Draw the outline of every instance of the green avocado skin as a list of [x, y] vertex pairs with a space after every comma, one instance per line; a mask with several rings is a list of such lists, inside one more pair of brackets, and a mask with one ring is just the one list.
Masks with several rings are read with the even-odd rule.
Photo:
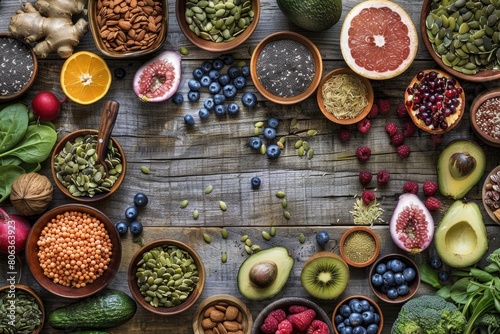
[[338, 22], [342, 13], [342, 0], [277, 0], [277, 4], [285, 16], [294, 24], [306, 30], [317, 32], [326, 30], [330, 28]]

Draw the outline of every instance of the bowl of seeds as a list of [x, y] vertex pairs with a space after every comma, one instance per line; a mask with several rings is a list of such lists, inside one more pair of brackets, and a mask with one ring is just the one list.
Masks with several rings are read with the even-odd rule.
[[288, 31], [282, 31], [270, 35], [262, 40], [257, 46], [252, 54], [250, 66], [251, 76], [255, 86], [260, 93], [267, 99], [275, 103], [287, 105], [299, 103], [313, 94], [318, 87], [321, 80], [323, 65], [321, 55], [317, 47], [308, 39], [300, 34]]
[[252, 34], [256, 28], [260, 17], [260, 0], [211, 1], [201, 0], [176, 0], [176, 14], [177, 20], [182, 32], [191, 43], [204, 50], [212, 52], [223, 52], [231, 50], [239, 46], [247, 40]]
[[342, 235], [339, 246], [339, 250], [342, 257], [349, 265], [353, 267], [362, 268], [371, 265], [377, 258], [380, 253], [380, 240], [377, 234], [370, 228], [362, 226], [357, 226], [350, 228]]
[[500, 166], [498, 166], [489, 173], [484, 182], [482, 189], [482, 197], [483, 205], [486, 211], [490, 217], [495, 223], [500, 224]]
[[477, 96], [473, 101], [470, 108], [470, 124], [475, 134], [485, 143], [491, 146], [500, 147], [500, 121], [499, 117], [500, 113], [500, 88], [495, 88], [486, 91]]
[[27, 333], [36, 334], [41, 333], [45, 322], [45, 310], [43, 302], [36, 292], [27, 285], [19, 284], [13, 285], [6, 285], [0, 288], [0, 305], [3, 305], [9, 312], [9, 305], [14, 305], [16, 309], [22, 309], [23, 313], [15, 311], [15, 319], [13, 319], [9, 316], [2, 316], [0, 320], [0, 326], [4, 331], [6, 333]]
[[172, 239], [159, 239], [146, 244], [137, 251], [130, 262], [128, 270], [128, 285], [134, 299], [145, 309], [156, 314], [170, 316], [184, 312], [194, 305], [203, 292], [205, 281], [205, 271], [203, 263], [197, 252], [190, 246], [180, 241]]

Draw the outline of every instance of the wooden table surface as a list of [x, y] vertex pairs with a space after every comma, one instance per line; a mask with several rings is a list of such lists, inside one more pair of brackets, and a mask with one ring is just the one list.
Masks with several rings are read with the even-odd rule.
[[[468, 109], [474, 97], [485, 89], [497, 86], [498, 82], [462, 83], [466, 93], [466, 113], [458, 126], [444, 137], [444, 141], [438, 148], [431, 145], [429, 135], [420, 131], [407, 142], [413, 151], [408, 159], [399, 159], [384, 130], [385, 123], [392, 121], [399, 125], [403, 122], [395, 113], [395, 105], [403, 102], [404, 88], [419, 70], [437, 67], [420, 40], [417, 58], [407, 71], [394, 79], [372, 82], [376, 98], [389, 98], [392, 104], [391, 113], [373, 119], [371, 131], [364, 136], [354, 130], [352, 139], [346, 144], [338, 140], [339, 126], [328, 121], [319, 110], [314, 96], [297, 106], [283, 106], [268, 102], [258, 94], [258, 105], [252, 110], [243, 108], [238, 116], [217, 119], [213, 116], [191, 127], [185, 125], [183, 117], [188, 111], [196, 115], [202, 104], [185, 101], [181, 106], [169, 102], [155, 104], [140, 102], [132, 92], [132, 78], [139, 66], [152, 56], [135, 59], [105, 59], [111, 71], [120, 68], [127, 70], [123, 80], [113, 79], [110, 90], [103, 100], [89, 106], [67, 102], [55, 123], [60, 138], [71, 131], [83, 128], [97, 129], [105, 100], [113, 99], [120, 103], [120, 110], [113, 134], [122, 145], [127, 157], [127, 175], [120, 189], [112, 197], [94, 204], [115, 222], [124, 219], [124, 210], [133, 203], [133, 196], [140, 191], [149, 196], [149, 204], [140, 213], [139, 218], [145, 226], [143, 236], [146, 243], [161, 238], [174, 238], [191, 244], [201, 255], [207, 272], [205, 289], [198, 303], [180, 316], [168, 317], [156, 316], [140, 307], [131, 322], [109, 331], [113, 333], [192, 333], [191, 323], [196, 306], [205, 298], [220, 293], [229, 293], [244, 300], [255, 318], [262, 309], [271, 302], [284, 296], [297, 296], [310, 298], [300, 284], [300, 272], [306, 259], [320, 249], [315, 240], [316, 231], [327, 230], [333, 240], [326, 248], [336, 252], [335, 243], [346, 229], [353, 225], [352, 210], [355, 196], [364, 190], [357, 178], [360, 170], [378, 171], [384, 169], [389, 171], [391, 180], [387, 186], [377, 188], [375, 193], [384, 211], [383, 221], [389, 221], [405, 182], [412, 179], [422, 185], [425, 180], [436, 180], [436, 160], [443, 147], [453, 139], [464, 138], [475, 140], [487, 151], [487, 172], [499, 164], [500, 150], [486, 146], [475, 137], [469, 125]], [[256, 302], [245, 300], [238, 292], [236, 281], [239, 265], [248, 257], [239, 238], [247, 233], [254, 243], [266, 248], [277, 245], [286, 246], [296, 261], [284, 289], [272, 299]], [[274, 32], [288, 30], [303, 34], [314, 42], [322, 54], [325, 74], [332, 69], [345, 66], [339, 46], [341, 23], [346, 14], [358, 1], [343, 0], [342, 20], [329, 30], [321, 33], [307, 32], [289, 23], [273, 0], [261, 0], [261, 21], [250, 39], [231, 53], [249, 64], [251, 51], [261, 39]], [[291, 133], [290, 120], [297, 118], [297, 130], [315, 129], [318, 135], [306, 139], [316, 153], [311, 160], [298, 157], [292, 144], [295, 138], [292, 134], [285, 149], [277, 160], [273, 160], [254, 152], [246, 145], [257, 121], [265, 121], [270, 115], [280, 119], [279, 136]], [[175, 17], [175, 3], [170, 0], [168, 36], [161, 50], [177, 50], [181, 47], [189, 48], [189, 55], [182, 57], [182, 81], [179, 89], [186, 97], [191, 71], [205, 60], [219, 56], [194, 47], [181, 33]], [[59, 76], [63, 61], [52, 54], [48, 59], [40, 60], [38, 77], [34, 86], [21, 100], [28, 105], [36, 92], [47, 89], [62, 97]], [[139, 248], [129, 234], [122, 239], [123, 255], [119, 272], [109, 286], [129, 293], [126, 274], [130, 259]], [[486, 175], [468, 194], [467, 199], [480, 205], [487, 228], [491, 251], [500, 246], [498, 238], [499, 228], [484, 211], [481, 200], [481, 186]], [[351, 279], [340, 299], [356, 293], [374, 297], [368, 285], [368, 269], [351, 269]], [[40, 287], [25, 268], [21, 282], [29, 285], [39, 292], [48, 311], [67, 304], [71, 301], [56, 297]], [[9, 19], [20, 6], [19, 1], [3, 0], [0, 4], [0, 32], [7, 32]], [[390, 238], [387, 222], [372, 227], [382, 240], [381, 255], [399, 251]], [[384, 333], [388, 333], [400, 307], [380, 302], [385, 318]], [[410, 15], [417, 27], [422, 2], [398, 0]], [[371, 146], [372, 154], [367, 163], [360, 163], [353, 154], [359, 145]], [[285, 220], [279, 199], [274, 196], [277, 191], [286, 192], [291, 219]], [[85, 35], [77, 49], [97, 52], [90, 32]], [[442, 209], [433, 214], [436, 224], [441, 220], [445, 210], [454, 201], [437, 195], [443, 203]], [[56, 189], [50, 207], [73, 202]], [[271, 226], [277, 227], [277, 235], [269, 241], [262, 239], [261, 232]], [[330, 315], [338, 301], [316, 301]], [[433, 251], [432, 245], [429, 250], [411, 257], [418, 262], [425, 262]], [[259, 190], [251, 190], [250, 179], [255, 176], [261, 177], [262, 184]], [[226, 227], [229, 232], [229, 240], [221, 240], [220, 227]], [[214, 239], [209, 245], [203, 241], [202, 232], [209, 233]], [[41, 171], [51, 179], [49, 163], [45, 162]], [[423, 283], [417, 294], [425, 294], [433, 291]], [[224, 264], [220, 261], [221, 252], [228, 252], [228, 261]], [[219, 200], [227, 202], [227, 212], [220, 211]], [[206, 196], [202, 190], [210, 184], [214, 191]], [[178, 204], [186, 198], [190, 205], [182, 210]], [[148, 176], [140, 171], [141, 166], [147, 166], [151, 172]], [[304, 244], [299, 243], [298, 236], [301, 232], [307, 237]], [[8, 202], [1, 205], [9, 212], [15, 212]], [[59, 333], [46, 325], [43, 333]], [[199, 217], [196, 221], [192, 215], [194, 209], [199, 209]], [[244, 90], [258, 93], [250, 83]], [[368, 188], [376, 188], [376, 182], [372, 181]]]

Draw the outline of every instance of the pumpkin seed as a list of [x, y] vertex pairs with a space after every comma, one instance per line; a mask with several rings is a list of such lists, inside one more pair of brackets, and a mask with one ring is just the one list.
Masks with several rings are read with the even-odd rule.
[[261, 249], [262, 248], [258, 245], [253, 245], [250, 247], [251, 251], [255, 253], [260, 251]]
[[245, 240], [245, 244], [250, 247], [251, 247], [253, 243], [252, 242], [250, 238], [249, 238]]
[[296, 141], [294, 147], [297, 149], [299, 149], [301, 146], [302, 148], [303, 140], [300, 139]]
[[225, 252], [223, 253], [222, 253], [221, 257], [221, 261], [222, 263], [226, 263], [227, 261], [227, 253]]
[[190, 202], [186, 199], [184, 200], [182, 200], [180, 204], [181, 209], [182, 208], [186, 208], [189, 203]]
[[285, 219], [289, 220], [291, 217], [291, 215], [289, 211], [283, 211], [283, 215]]
[[250, 246], [246, 245], [244, 246], [246, 247], [244, 247], [247, 254], [250, 255], [254, 252], [253, 251]]
[[249, 237], [248, 235], [243, 235], [240, 239], [241, 242], [245, 242]]
[[150, 170], [149, 168], [145, 166], [141, 166], [140, 169], [143, 174], [150, 174]]
[[204, 190], [205, 195], [206, 194], [210, 194], [213, 190], [213, 186], [212, 185], [208, 185]]
[[301, 233], [300, 235], [299, 233], [298, 239], [301, 244], [303, 244], [306, 240], [305, 236], [303, 236], [305, 235]]
[[228, 233], [226, 229], [227, 228], [222, 228], [221, 231], [221, 235], [223, 239], [227, 239], [228, 237]]
[[199, 216], [199, 212], [198, 209], [195, 209], [193, 212], [193, 219], [197, 220]]
[[285, 198], [284, 197], [281, 203], [283, 209], [284, 209], [286, 208], [288, 203], [287, 204], [287, 199]]
[[262, 231], [262, 233], [261, 233], [263, 238], [266, 240], [270, 240], [271, 239], [271, 235], [266, 231]]
[[286, 193], [283, 191], [278, 191], [275, 195], [277, 196], [275, 197], [282, 199], [286, 197]]
[[227, 210], [227, 206], [225, 202], [223, 201], [219, 201], [219, 206], [222, 211], [226, 211]]
[[180, 46], [179, 51], [182, 55], [189, 55], [189, 49], [185, 47], [181, 47]]
[[206, 233], [203, 233], [203, 238], [206, 243], [211, 243], [212, 239], [210, 235]]

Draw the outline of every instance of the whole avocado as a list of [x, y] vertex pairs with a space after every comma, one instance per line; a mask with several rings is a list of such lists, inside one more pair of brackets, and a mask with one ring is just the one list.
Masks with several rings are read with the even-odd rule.
[[300, 27], [307, 30], [316, 32], [326, 30], [330, 28], [338, 22], [342, 13], [342, 0], [277, 0], [277, 4], [283, 13], [291, 22]]

